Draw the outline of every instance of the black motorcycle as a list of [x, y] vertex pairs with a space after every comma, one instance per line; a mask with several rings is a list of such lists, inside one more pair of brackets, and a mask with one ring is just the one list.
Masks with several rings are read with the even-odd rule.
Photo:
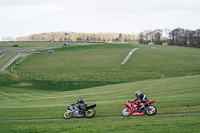
[[91, 118], [94, 117], [96, 112], [93, 108], [97, 107], [96, 106], [96, 104], [92, 104], [88, 105], [87, 104], [84, 106], [72, 104], [68, 106], [68, 108], [67, 112], [64, 112], [64, 116], [63, 114], [64, 119], [70, 119], [72, 117], [80, 118], [81, 117]]

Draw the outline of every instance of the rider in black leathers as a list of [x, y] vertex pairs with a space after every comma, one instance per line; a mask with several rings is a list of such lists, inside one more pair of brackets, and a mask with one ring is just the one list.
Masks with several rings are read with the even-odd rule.
[[[81, 113], [86, 109], [87, 105], [87, 103], [83, 101], [84, 100], [80, 97], [79, 97], [76, 103], [72, 104], [72, 106], [73, 106], [76, 108], [72, 111], [74, 112], [79, 110], [79, 113]], [[73, 105], [75, 105], [78, 104], [80, 105], [75, 106]]]
[[148, 102], [149, 101], [145, 94], [141, 93], [140, 91], [136, 91], [135, 94], [137, 98], [132, 101], [132, 102], [136, 102], [135, 101], [140, 99], [141, 103], [143, 103], [140, 105], [142, 105], [141, 108], [143, 108], [148, 104], [143, 104], [144, 103]]

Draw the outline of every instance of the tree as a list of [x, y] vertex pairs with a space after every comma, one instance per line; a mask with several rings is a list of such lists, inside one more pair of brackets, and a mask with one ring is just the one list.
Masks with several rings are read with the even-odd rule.
[[162, 38], [161, 40], [163, 30], [159, 29], [157, 29], [153, 31], [153, 42], [156, 44], [162, 44]]
[[195, 30], [195, 31], [193, 35], [194, 43], [194, 47], [200, 47], [200, 29], [199, 29]]
[[177, 28], [173, 30], [168, 34], [170, 35], [170, 39], [169, 44], [172, 45], [184, 46], [189, 47], [200, 47], [200, 29], [195, 30], [195, 31], [187, 29]]
[[118, 39], [119, 42], [122, 42], [123, 38], [122, 34], [120, 32]]
[[150, 31], [148, 30], [146, 30], [142, 32], [139, 34], [139, 43], [143, 44], [147, 44], [149, 41]]
[[175, 45], [182, 46], [184, 44], [185, 30], [181, 28], [177, 28], [173, 30], [169, 33], [171, 40], [169, 44], [171, 45]]
[[80, 42], [84, 40], [80, 37], [77, 37], [77, 41]]

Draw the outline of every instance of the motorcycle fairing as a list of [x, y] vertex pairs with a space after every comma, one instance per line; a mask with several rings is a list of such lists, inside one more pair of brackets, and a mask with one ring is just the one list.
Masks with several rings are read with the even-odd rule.
[[[133, 102], [135, 103], [130, 103], [128, 102], [125, 104], [127, 109], [131, 109], [131, 115], [134, 116], [144, 115], [146, 113], [144, 111], [140, 112], [138, 112], [138, 111], [133, 108], [135, 108], [139, 105], [141, 104], [137, 101]], [[145, 103], [150, 104], [151, 104], [155, 102], [156, 101], [152, 100]]]
[[95, 105], [97, 104], [91, 104], [87, 106], [87, 109], [91, 109], [97, 106]]
[[156, 101], [152, 100], [145, 103], [150, 104], [151, 104], [155, 102]]

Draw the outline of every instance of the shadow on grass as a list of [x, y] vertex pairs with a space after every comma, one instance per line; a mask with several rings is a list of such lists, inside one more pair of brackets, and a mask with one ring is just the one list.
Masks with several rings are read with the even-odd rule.
[[49, 90], [54, 91], [63, 91], [76, 90], [81, 89], [94, 87], [108, 85], [113, 84], [117, 84], [118, 82], [102, 81], [33, 81], [33, 86], [30, 86], [30, 88], [35, 89]]
[[42, 90], [59, 91], [66, 91], [82, 89], [87, 88], [96, 87], [101, 86], [114, 84], [121, 83], [123, 82], [105, 81], [59, 81], [41, 80], [37, 80], [29, 78], [21, 77], [23, 78], [18, 79], [14, 79], [12, 75], [6, 74], [0, 74], [0, 80], [1, 86], [7, 87], [24, 88], [35, 89]]

